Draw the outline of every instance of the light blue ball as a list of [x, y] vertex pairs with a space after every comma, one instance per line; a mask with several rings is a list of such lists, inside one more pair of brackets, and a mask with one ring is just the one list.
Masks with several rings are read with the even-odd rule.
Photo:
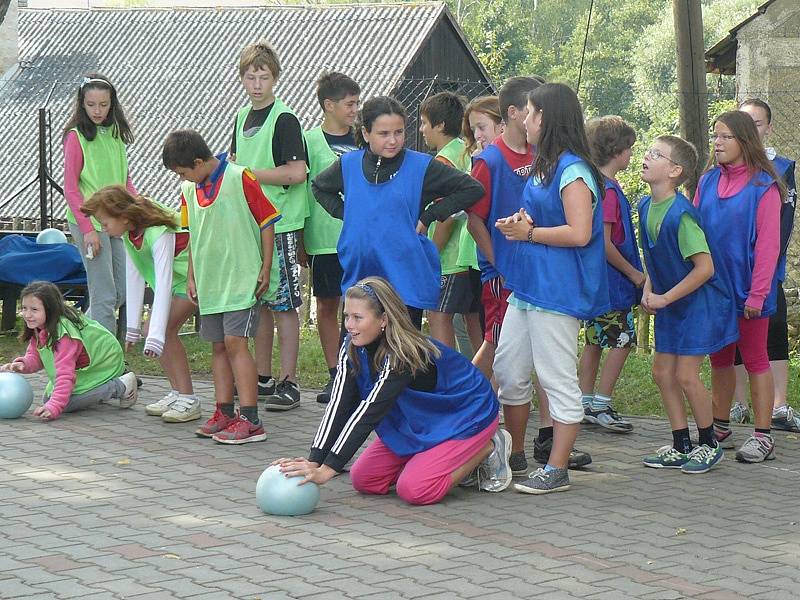
[[318, 502], [320, 497], [319, 487], [312, 481], [303, 485], [298, 485], [303, 479], [299, 477], [287, 478], [280, 470], [279, 466], [274, 465], [267, 468], [258, 479], [256, 487], [256, 497], [258, 505], [264, 513], [282, 516], [294, 516], [312, 513]]
[[43, 230], [36, 236], [36, 244], [48, 244], [67, 243], [66, 235], [60, 230], [52, 228], [48, 228]]
[[33, 392], [31, 387], [24, 377], [16, 373], [6, 372], [0, 373], [0, 418], [5, 419], [13, 419], [21, 416], [31, 407], [33, 400]]

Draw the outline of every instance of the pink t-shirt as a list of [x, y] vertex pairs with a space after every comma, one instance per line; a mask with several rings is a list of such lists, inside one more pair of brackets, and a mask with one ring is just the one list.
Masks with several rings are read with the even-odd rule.
[[[80, 209], [86, 199], [82, 195], [79, 188], [79, 178], [84, 165], [82, 149], [76, 132], [68, 131], [64, 137], [64, 195], [67, 203], [75, 218], [81, 233], [85, 234], [95, 230], [89, 218], [82, 213]], [[139, 195], [128, 176], [126, 186], [131, 195]]]
[[620, 246], [625, 240], [625, 234], [623, 225], [621, 219], [621, 213], [619, 205], [619, 197], [615, 189], [611, 188], [606, 190], [602, 204], [603, 220], [604, 224], [611, 224], [611, 241], [616, 246]]
[[[754, 250], [754, 263], [749, 296], [744, 304], [760, 311], [770, 290], [780, 252], [780, 218], [781, 202], [780, 193], [776, 184], [772, 184], [761, 198], [756, 215], [756, 240]], [[752, 177], [745, 164], [734, 166], [720, 165], [721, 174], [717, 189], [718, 196], [722, 199], [730, 198], [742, 190]], [[695, 206], [699, 206], [701, 188], [697, 188], [693, 202]]]
[[[55, 346], [54, 357], [56, 378], [51, 396], [44, 406], [51, 414], [51, 418], [55, 419], [59, 417], [68, 403], [76, 382], [76, 369], [87, 367], [90, 361], [82, 342], [64, 335]], [[37, 346], [37, 335], [38, 337], [38, 346], [42, 347], [47, 343], [48, 335], [46, 330], [39, 330], [36, 335], [30, 339], [25, 356], [14, 360], [23, 364], [23, 373], [34, 373], [44, 368]]]

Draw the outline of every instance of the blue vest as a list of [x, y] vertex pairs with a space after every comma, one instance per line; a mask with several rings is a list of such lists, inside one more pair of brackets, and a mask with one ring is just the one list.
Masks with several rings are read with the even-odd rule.
[[[624, 237], [622, 244], [615, 246], [626, 261], [642, 272], [642, 265], [638, 246], [636, 240], [629, 201], [619, 185], [609, 178], [605, 178], [605, 190], [613, 189], [617, 194]], [[641, 302], [642, 290], [636, 287], [630, 279], [607, 261], [608, 282], [611, 310], [626, 311]]]
[[[585, 321], [610, 311], [610, 303], [604, 243], [601, 201], [597, 199], [593, 209], [592, 233], [589, 243], [582, 247], [559, 247], [525, 241], [513, 241], [514, 253], [506, 279], [506, 287], [513, 291], [516, 297], [538, 307], [566, 314]], [[550, 182], [535, 184], [533, 177], [529, 178], [524, 190], [522, 205], [538, 227], [555, 227], [567, 224], [560, 189], [560, 179], [565, 168], [583, 160], [572, 153], [566, 152], [561, 157]]]
[[482, 284], [494, 278], [501, 276], [505, 277], [513, 252], [513, 242], [506, 239], [495, 226], [495, 222], [499, 218], [507, 217], [518, 211], [522, 204], [522, 196], [527, 178], [519, 175], [514, 172], [504, 158], [500, 149], [494, 144], [490, 144], [476, 157], [483, 160], [489, 169], [491, 181], [491, 204], [486, 224], [488, 230], [490, 234], [495, 263], [491, 264], [478, 249], [478, 262], [481, 273]]
[[394, 177], [385, 183], [377, 184], [367, 181], [362, 171], [362, 161], [365, 150], [348, 152], [340, 157], [344, 184], [344, 208], [343, 227], [337, 246], [338, 257], [343, 270], [342, 293], [366, 276], [382, 276], [390, 282], [406, 305], [422, 309], [435, 309], [438, 305], [440, 290], [440, 259], [436, 247], [427, 236], [416, 232], [420, 211], [424, 175], [432, 156], [405, 149], [402, 165]]
[[781, 207], [781, 253], [778, 261], [777, 272], [777, 277], [779, 282], [785, 281], [786, 277], [787, 252], [788, 243], [791, 237], [794, 221], [794, 212], [796, 199], [795, 168], [795, 162], [783, 156], [777, 155], [772, 160], [773, 164], [778, 176], [784, 180], [787, 188], [787, 197]]
[[[739, 335], [735, 308], [727, 278], [722, 271], [723, 267], [709, 240], [716, 273], [695, 291], [656, 312], [654, 328], [656, 352], [682, 355], [702, 355], [712, 353], [737, 340]], [[683, 260], [678, 241], [679, 224], [683, 214], [687, 213], [702, 227], [699, 213], [682, 194], [677, 193], [675, 200], [665, 216], [655, 243], [647, 235], [647, 220], [651, 200], [649, 196], [643, 198], [638, 207], [640, 236], [648, 273], [654, 293], [662, 294], [669, 290], [687, 276], [694, 266], [691, 260]]]
[[[383, 443], [394, 453], [401, 456], [417, 454], [449, 440], [469, 438], [484, 430], [497, 418], [499, 403], [489, 381], [466, 357], [435, 340], [430, 340], [441, 352], [441, 357], [433, 359], [437, 372], [437, 381], [434, 391], [426, 392], [406, 388], [398, 397], [393, 406], [374, 429]], [[371, 371], [368, 354], [364, 347], [357, 349], [360, 362], [357, 383], [361, 400], [365, 401], [372, 390], [377, 378]]]
[[[723, 262], [725, 272], [730, 279], [738, 316], [743, 315], [745, 302], [749, 294], [754, 266], [754, 251], [756, 240], [756, 215], [761, 199], [769, 188], [772, 180], [766, 173], [760, 172], [733, 197], [722, 199], [718, 196], [718, 185], [721, 174], [720, 167], [714, 167], [702, 177], [698, 186], [700, 190], [699, 210], [710, 247], [714, 249], [717, 262]], [[764, 318], [775, 312], [777, 300], [777, 268], [776, 268], [769, 293], [764, 303], [761, 314]]]

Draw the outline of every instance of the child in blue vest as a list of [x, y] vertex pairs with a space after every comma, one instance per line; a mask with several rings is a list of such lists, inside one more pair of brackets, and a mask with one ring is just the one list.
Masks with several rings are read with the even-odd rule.
[[546, 396], [540, 403], [553, 420], [552, 450], [544, 467], [530, 473], [526, 481], [514, 486], [522, 493], [541, 494], [569, 490], [568, 461], [584, 415], [577, 375], [577, 338], [582, 321], [609, 311], [610, 304], [603, 238], [602, 210], [603, 176], [591, 162], [582, 109], [575, 92], [562, 83], [543, 84], [529, 94], [525, 126], [529, 143], [536, 145], [537, 151], [519, 211], [497, 221], [496, 226], [508, 240], [514, 240], [513, 252], [505, 272], [506, 285], [512, 292], [501, 332], [494, 368], [502, 404], [521, 406], [529, 402], [532, 389], [531, 373], [534, 368]]
[[389, 281], [404, 301], [415, 324], [421, 328], [423, 310], [438, 308], [440, 284], [440, 259], [435, 246], [425, 233], [434, 220], [443, 221], [449, 216], [472, 205], [482, 195], [482, 186], [467, 174], [432, 159], [430, 155], [404, 149], [406, 120], [405, 108], [394, 98], [380, 96], [368, 100], [363, 106], [360, 116], [360, 133], [367, 148], [345, 154], [313, 180], [312, 189], [315, 198], [333, 217], [344, 220], [337, 251], [343, 270], [342, 291], [347, 290], [365, 276], [381, 276]]
[[[275, 49], [264, 41], [247, 45], [241, 52], [238, 73], [250, 103], [237, 112], [231, 148], [232, 161], [250, 169], [260, 184], [264, 194], [283, 216], [275, 225], [275, 261], [280, 280], [276, 296], [263, 301], [255, 345], [255, 357], [258, 370], [258, 394], [267, 410], [286, 411], [299, 406], [300, 398], [296, 372], [299, 349], [300, 327], [298, 309], [302, 304], [300, 285], [300, 255], [304, 222], [309, 213], [306, 191], [307, 160], [301, 124], [293, 111], [275, 95], [274, 88], [281, 73], [281, 64]], [[280, 344], [280, 373], [277, 382], [272, 376], [272, 365], [274, 334], [276, 327]]]
[[[170, 133], [164, 143], [162, 158], [164, 166], [176, 173], [181, 179], [181, 204], [182, 226], [188, 227], [190, 235], [187, 287], [188, 297], [197, 303], [201, 315], [200, 336], [211, 343], [216, 409], [212, 417], [195, 432], [198, 436], [211, 438], [218, 443], [235, 445], [266, 440], [266, 433], [258, 414], [256, 365], [248, 346], [248, 339], [256, 335], [260, 312], [258, 301], [261, 297], [274, 298], [277, 291], [277, 278], [273, 268], [274, 223], [281, 215], [265, 196], [255, 176], [250, 170], [227, 161], [226, 153], [215, 157], [200, 134], [192, 130], [179, 130]], [[234, 405], [234, 381], [239, 391], [240, 411], [237, 416]]]
[[[659, 468], [676, 468], [691, 474], [706, 472], [724, 457], [714, 437], [712, 410], [709, 394], [699, 376], [700, 368], [706, 354], [716, 351], [737, 339], [734, 307], [726, 281], [715, 269], [720, 262], [716, 253], [710, 252], [698, 213], [687, 199], [675, 189], [696, 169], [697, 155], [693, 145], [675, 136], [660, 136], [646, 153], [641, 178], [651, 187], [651, 196], [643, 199], [639, 207], [640, 238], [648, 273], [642, 301], [642, 308], [655, 316], [655, 354], [652, 367], [654, 380], [659, 387], [672, 430], [673, 444], [660, 448], [654, 455], [643, 457], [644, 466]], [[699, 434], [699, 445], [694, 449], [690, 440], [684, 396], [691, 407]]]
[[336, 370], [336, 359], [340, 341], [339, 317], [341, 300], [341, 282], [343, 273], [336, 249], [342, 226], [341, 221], [330, 216], [315, 199], [311, 190], [311, 180], [343, 154], [356, 150], [354, 134], [354, 123], [357, 116], [361, 89], [354, 80], [343, 73], [328, 72], [322, 74], [317, 81], [317, 98], [323, 113], [323, 121], [319, 126], [305, 132], [309, 169], [307, 188], [309, 215], [305, 220], [302, 245], [310, 266], [312, 288], [316, 303], [316, 325], [326, 364], [329, 370], [329, 381], [315, 400], [323, 404], [329, 401]]
[[[800, 418], [787, 403], [788, 370], [789, 347], [786, 300], [783, 285], [786, 275], [786, 255], [793, 228], [796, 199], [795, 162], [777, 154], [774, 148], [765, 147], [766, 156], [772, 161], [778, 175], [785, 182], [787, 193], [781, 206], [780, 219], [780, 244], [781, 252], [778, 265], [778, 283], [776, 312], [771, 316], [768, 329], [767, 350], [774, 382], [774, 398], [772, 422], [772, 428], [796, 432], [800, 431]], [[767, 103], [759, 99], [747, 99], [738, 108], [752, 117], [762, 143], [764, 143], [773, 130], [771, 109]], [[737, 352], [736, 365], [736, 385], [735, 400], [731, 410], [730, 417], [732, 422], [741, 423], [750, 422], [750, 412], [747, 406], [746, 394], [747, 376], [740, 357]]]
[[714, 150], [707, 169], [699, 182], [695, 198], [710, 244], [718, 253], [720, 265], [731, 284], [738, 317], [739, 339], [711, 355], [715, 432], [722, 448], [734, 447], [730, 427], [730, 412], [735, 386], [734, 362], [737, 347], [750, 377], [750, 389], [755, 418], [755, 432], [735, 454], [738, 461], [752, 463], [774, 458], [774, 441], [770, 433], [774, 388], [767, 350], [768, 318], [777, 310], [777, 265], [780, 253], [780, 212], [785, 186], [765, 152], [752, 118], [746, 113], [737, 110], [723, 113], [715, 119], [713, 127]]
[[[605, 195], [603, 202], [604, 237], [611, 304], [611, 312], [596, 317], [585, 324], [585, 343], [579, 367], [581, 391], [585, 415], [584, 422], [598, 425], [613, 432], [626, 433], [633, 431], [633, 425], [619, 416], [611, 405], [611, 395], [631, 349], [636, 346], [636, 329], [634, 319], [634, 308], [639, 302], [645, 280], [628, 200], [615, 178], [617, 173], [627, 168], [630, 162], [632, 146], [636, 140], [636, 134], [632, 127], [618, 116], [607, 116], [588, 121], [586, 129], [593, 159], [605, 178]], [[597, 391], [595, 385], [603, 348], [610, 349], [601, 371]]]
[[489, 382], [463, 355], [420, 333], [410, 321], [404, 302], [387, 281], [377, 276], [361, 280], [345, 292], [345, 322], [347, 336], [339, 352], [337, 373], [332, 396], [313, 441], [308, 459], [278, 459], [286, 476], [304, 476], [305, 480], [323, 484], [339, 473], [374, 430], [378, 436], [357, 459], [349, 472], [353, 486], [360, 493], [386, 495], [393, 484], [401, 499], [413, 505], [437, 504], [455, 484], [470, 482], [485, 491], [500, 492], [512, 482], [509, 465], [510, 435], [498, 427], [498, 402]]

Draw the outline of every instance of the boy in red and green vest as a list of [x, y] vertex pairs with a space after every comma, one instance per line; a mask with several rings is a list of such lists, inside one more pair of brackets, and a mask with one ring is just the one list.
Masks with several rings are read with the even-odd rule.
[[[261, 306], [261, 321], [255, 343], [255, 354], [258, 371], [258, 396], [265, 398], [266, 410], [289, 410], [299, 405], [300, 398], [296, 372], [299, 349], [300, 320], [297, 310], [302, 304], [300, 285], [300, 252], [304, 222], [309, 213], [306, 192], [307, 161], [302, 129], [293, 111], [274, 95], [273, 89], [281, 72], [280, 62], [274, 48], [264, 41], [246, 46], [240, 55], [239, 76], [251, 103], [238, 111], [231, 147], [234, 162], [251, 169], [264, 193], [281, 213], [282, 218], [275, 228], [275, 256], [280, 274], [280, 283], [276, 297]], [[280, 342], [280, 374], [277, 382], [272, 376], [272, 353], [275, 324]]]
[[[428, 234], [439, 250], [441, 262], [440, 296], [438, 310], [428, 312], [431, 336], [452, 348], [456, 345], [453, 319], [455, 314], [463, 314], [467, 327], [467, 331], [473, 348], [477, 349], [483, 340], [479, 314], [481, 297], [475, 293], [469, 273], [469, 265], [458, 259], [469, 252], [467, 246], [471, 243], [474, 252], [474, 242], [469, 235], [463, 236], [466, 226], [466, 214], [451, 216], [441, 223], [435, 222], [430, 225]], [[420, 129], [425, 143], [430, 149], [438, 151], [435, 159], [469, 174], [472, 163], [463, 142], [459, 137], [464, 113], [464, 99], [451, 92], [442, 92], [427, 98], [420, 107]]]
[[[248, 169], [229, 162], [225, 154], [214, 157], [200, 134], [190, 129], [171, 132], [165, 142], [162, 155], [163, 164], [181, 178], [181, 205], [182, 225], [189, 228], [190, 237], [187, 291], [190, 299], [197, 302], [201, 317], [200, 336], [212, 344], [212, 367], [214, 378], [216, 409], [211, 419], [196, 432], [199, 436], [210, 437], [219, 443], [236, 444], [266, 440], [266, 434], [258, 416], [257, 399], [257, 372], [255, 362], [248, 348], [248, 339], [256, 336], [260, 313], [259, 298], [274, 299], [278, 284], [278, 274], [273, 266], [274, 224], [281, 215], [266, 197], [254, 174]], [[240, 412], [237, 416], [234, 407], [234, 380], [239, 390]]]
[[309, 164], [309, 173], [307, 191], [309, 214], [305, 221], [303, 240], [304, 251], [308, 256], [312, 274], [312, 288], [316, 303], [317, 328], [329, 375], [329, 380], [316, 400], [323, 404], [329, 401], [336, 372], [340, 333], [339, 317], [343, 272], [337, 256], [337, 245], [342, 228], [342, 221], [334, 218], [317, 202], [312, 192], [310, 183], [317, 175], [345, 153], [356, 149], [353, 126], [358, 113], [360, 90], [359, 85], [347, 75], [336, 72], [325, 72], [317, 79], [317, 97], [323, 112], [323, 121], [321, 125], [305, 132]]

